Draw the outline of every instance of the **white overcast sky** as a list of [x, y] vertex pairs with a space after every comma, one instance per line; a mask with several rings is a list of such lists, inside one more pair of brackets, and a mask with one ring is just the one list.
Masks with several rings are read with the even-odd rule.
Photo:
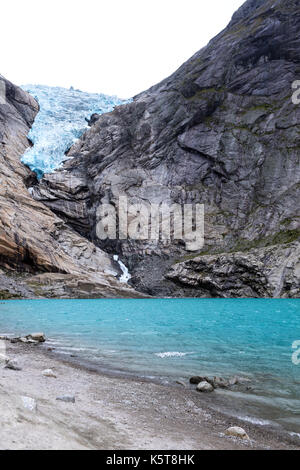
[[243, 4], [243, 0], [11, 0], [1, 3], [1, 17], [0, 36], [2, 45], [0, 74], [19, 85], [28, 83], [80, 88], [85, 91], [106, 93], [128, 98], [148, 88], [169, 75], [227, 25], [236, 9]]

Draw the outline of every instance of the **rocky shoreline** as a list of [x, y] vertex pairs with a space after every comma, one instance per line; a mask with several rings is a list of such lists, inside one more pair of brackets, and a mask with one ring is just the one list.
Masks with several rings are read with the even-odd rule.
[[[245, 422], [215, 410], [212, 400], [206, 400], [210, 394], [200, 393], [185, 384], [168, 386], [133, 377], [122, 377], [101, 373], [96, 369], [74, 358], [62, 358], [50, 348], [43, 334], [31, 334], [21, 338], [2, 338], [8, 358], [2, 357], [0, 368], [0, 409], [3, 425], [0, 431], [1, 447], [9, 449], [213, 449], [300, 449], [299, 439], [269, 426], [260, 426]], [[224, 384], [220, 377], [215, 383]], [[202, 377], [194, 377], [194, 384]]]

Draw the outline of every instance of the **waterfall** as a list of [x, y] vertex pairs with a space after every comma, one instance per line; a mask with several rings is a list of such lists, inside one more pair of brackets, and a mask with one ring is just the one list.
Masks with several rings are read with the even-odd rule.
[[118, 263], [123, 274], [120, 276], [119, 281], [123, 283], [127, 283], [131, 277], [130, 273], [129, 273], [128, 269], [121, 260], [120, 260], [118, 255], [114, 255], [113, 259], [118, 262]]

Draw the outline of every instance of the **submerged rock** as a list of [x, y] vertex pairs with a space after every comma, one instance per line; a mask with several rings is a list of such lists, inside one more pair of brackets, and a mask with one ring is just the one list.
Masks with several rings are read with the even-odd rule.
[[239, 378], [236, 376], [229, 379], [229, 385], [232, 386], [237, 385], [239, 382]]
[[214, 377], [213, 383], [215, 388], [223, 388], [225, 389], [229, 387], [229, 382], [226, 380], [220, 377]]

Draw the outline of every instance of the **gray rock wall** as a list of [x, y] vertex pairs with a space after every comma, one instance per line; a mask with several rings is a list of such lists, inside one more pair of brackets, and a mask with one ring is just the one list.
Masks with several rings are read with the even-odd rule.
[[[300, 192], [300, 106], [292, 103], [292, 83], [300, 77], [300, 3], [293, 0], [264, 1], [248, 0], [236, 13], [227, 28], [165, 80], [134, 98], [133, 102], [117, 108], [111, 113], [100, 116], [93, 126], [71, 149], [68, 155], [74, 158], [67, 162], [61, 171], [45, 176], [40, 185], [35, 187], [34, 197], [64, 217], [69, 224], [104, 250], [119, 254], [133, 274], [132, 282], [139, 289], [155, 295], [182, 295], [184, 282], [176, 283], [177, 277], [169, 274], [172, 265], [187, 258], [185, 243], [126, 240], [103, 241], [96, 237], [97, 211], [102, 202], [117, 204], [118, 196], [124, 193], [133, 203], [201, 203], [205, 205], [205, 244], [199, 255], [213, 255], [240, 252], [251, 262], [256, 262], [250, 249], [258, 249], [264, 264], [271, 270], [276, 258], [261, 254], [265, 247], [275, 246], [289, 245], [296, 262], [298, 256]], [[248, 296], [255, 292], [260, 296], [299, 296], [299, 263], [295, 269], [296, 282], [290, 295], [283, 281], [277, 287], [272, 284], [257, 290], [251, 288], [228, 290], [230, 296]], [[203, 291], [196, 282], [191, 294], [219, 296], [227, 284], [220, 278], [221, 288], [207, 288]], [[226, 254], [224, 263], [236, 266], [236, 259]], [[256, 267], [257, 273], [255, 283], [259, 283], [264, 271]], [[236, 269], [233, 280], [240, 280], [240, 272]], [[216, 270], [221, 258], [216, 256]]]

